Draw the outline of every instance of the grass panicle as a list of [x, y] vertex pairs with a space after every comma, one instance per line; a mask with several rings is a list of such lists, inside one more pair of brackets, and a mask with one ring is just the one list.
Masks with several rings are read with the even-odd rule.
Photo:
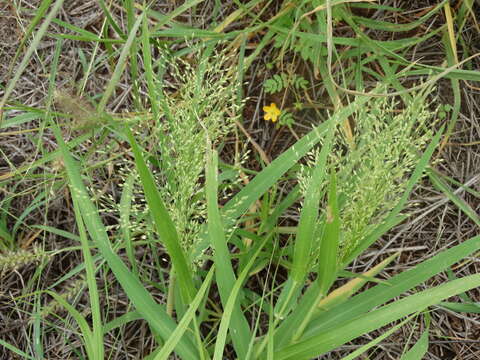
[[4, 275], [8, 272], [17, 271], [23, 267], [34, 264], [38, 264], [47, 261], [51, 258], [51, 254], [45, 251], [42, 247], [38, 245], [34, 245], [31, 249], [25, 249], [7, 250], [0, 254], [0, 273]]

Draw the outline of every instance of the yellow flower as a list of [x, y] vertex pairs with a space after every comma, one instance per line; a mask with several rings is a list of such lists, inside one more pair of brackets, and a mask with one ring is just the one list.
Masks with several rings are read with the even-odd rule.
[[271, 103], [270, 106], [264, 106], [263, 109], [264, 113], [265, 111], [264, 119], [268, 121], [269, 120], [273, 121], [271, 122], [276, 122], [281, 113], [281, 112], [280, 108], [279, 110], [275, 103]]

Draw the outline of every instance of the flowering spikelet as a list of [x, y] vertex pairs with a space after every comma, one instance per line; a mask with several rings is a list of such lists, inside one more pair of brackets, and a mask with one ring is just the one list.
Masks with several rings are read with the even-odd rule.
[[367, 235], [373, 225], [380, 224], [395, 205], [405, 190], [407, 175], [415, 168], [419, 155], [432, 135], [430, 130], [425, 130], [427, 121], [431, 119], [432, 115], [423, 102], [415, 100], [399, 113], [394, 114], [395, 103], [387, 99], [375, 100], [370, 108], [361, 110], [357, 115], [356, 124], [357, 141], [358, 146], [341, 162], [344, 177], [350, 181], [344, 181], [342, 191], [346, 197], [346, 201], [343, 213], [344, 229], [344, 238], [342, 242], [342, 251], [345, 256]]
[[[161, 112], [156, 119], [146, 117], [133, 129], [140, 146], [149, 150], [148, 161], [160, 195], [174, 223], [184, 250], [188, 253], [199, 239], [198, 235], [207, 215], [204, 191], [204, 176], [207, 139], [215, 145], [233, 131], [242, 103], [237, 100], [237, 73], [232, 67], [232, 58], [221, 52], [214, 52], [208, 56], [201, 56], [201, 48], [197, 57], [202, 59], [196, 65], [178, 58], [164, 58], [166, 78], [158, 83], [158, 96], [149, 100], [156, 103]], [[100, 212], [121, 214], [123, 224], [129, 224], [121, 230], [130, 232], [131, 236], [138, 236], [142, 239], [155, 239], [155, 232], [149, 218], [149, 209], [143, 193], [142, 183], [134, 165], [126, 158], [116, 163], [120, 186], [124, 188], [130, 186], [131, 195], [128, 207], [128, 215], [120, 210], [121, 205], [111, 196], [102, 194], [102, 189], [91, 189], [99, 195], [97, 201]], [[226, 180], [231, 183], [236, 180]]]
[[[434, 113], [428, 109], [423, 96], [415, 95], [405, 100], [404, 108], [399, 111], [399, 104], [393, 99], [383, 98], [374, 98], [366, 105], [359, 108], [354, 116], [355, 127], [354, 143], [349, 142], [341, 133], [337, 135], [335, 146], [329, 160], [329, 168], [337, 172], [338, 184], [337, 190], [341, 208], [341, 233], [339, 261], [348, 256], [355, 247], [377, 226], [383, 222], [388, 214], [395, 206], [406, 189], [406, 181], [416, 165], [420, 155], [432, 136], [431, 123]], [[300, 183], [306, 183], [309, 178], [307, 174], [313, 167], [310, 162], [301, 173]], [[302, 191], [307, 187], [303, 184]]]
[[49, 256], [41, 247], [34, 245], [31, 250], [22, 249], [18, 249], [6, 252], [0, 255], [0, 274], [4, 274], [9, 271], [17, 270], [22, 267], [30, 264], [42, 262], [41, 261], [48, 258]]
[[[75, 297], [76, 297], [84, 286], [86, 286], [86, 281], [84, 277], [80, 277], [75, 280], [65, 287], [63, 291], [59, 294], [63, 299], [67, 301], [71, 301]], [[52, 300], [42, 307], [40, 313], [40, 317], [45, 318], [51, 314], [55, 314], [60, 312], [64, 309], [62, 305], [56, 300]]]
[[168, 113], [158, 122], [155, 130], [158, 140], [158, 145], [160, 169], [157, 178], [160, 182], [159, 187], [181, 238], [181, 243], [185, 251], [189, 250], [198, 237], [200, 226], [206, 216], [206, 207], [202, 191], [207, 139], [215, 144], [232, 131], [239, 109], [236, 100], [236, 89], [235, 74], [227, 64], [230, 60], [224, 53], [216, 53], [210, 57], [204, 59], [195, 67], [186, 62], [179, 60], [175, 62], [170, 61], [170, 68], [176, 88], [175, 96], [171, 96], [165, 90]]

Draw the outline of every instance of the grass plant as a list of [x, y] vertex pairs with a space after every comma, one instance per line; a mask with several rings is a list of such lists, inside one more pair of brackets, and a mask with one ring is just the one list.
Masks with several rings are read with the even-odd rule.
[[[21, 162], [9, 157], [8, 148], [0, 150], [9, 170], [0, 174], [0, 276], [0, 299], [5, 296], [4, 283], [19, 291], [0, 302], [8, 319], [18, 313], [28, 316], [17, 342], [0, 334], [1, 353], [28, 359], [52, 358], [57, 352], [68, 358], [90, 359], [125, 358], [198, 360], [203, 359], [312, 359], [342, 351], [343, 360], [379, 353], [383, 340], [415, 323], [424, 330], [402, 348], [399, 359], [423, 358], [428, 351], [436, 312], [447, 311], [479, 314], [479, 307], [470, 290], [480, 288], [480, 274], [455, 274], [454, 269], [471, 265], [480, 247], [480, 236], [475, 235], [447, 247], [401, 272], [392, 268], [404, 260], [401, 248], [393, 254], [380, 251], [381, 259], [357, 268], [368, 250], [418, 211], [408, 202], [419, 183], [431, 185], [477, 227], [480, 223], [475, 207], [459, 195], [461, 189], [478, 199], [478, 192], [443, 174], [436, 167], [460, 120], [462, 83], [475, 84], [480, 75], [473, 67], [477, 58], [461, 35], [466, 26], [476, 26], [473, 2], [465, 0], [454, 10], [446, 0], [406, 18], [401, 9], [371, 1], [342, 0], [279, 2], [253, 0], [229, 3], [188, 0], [166, 13], [152, 2], [97, 2], [101, 27], [68, 22], [60, 13], [64, 1], [40, 0], [10, 67], [10, 80], [0, 87], [0, 127], [7, 137], [17, 136], [30, 146]], [[45, 72], [43, 100], [29, 104], [17, 90], [32, 61], [38, 61]], [[418, 48], [435, 40], [445, 49], [444, 62], [431, 64], [415, 58]], [[68, 45], [81, 60], [80, 83], [65, 78], [65, 49]], [[452, 103], [448, 113], [433, 95], [444, 82], [452, 86]], [[291, 135], [279, 151], [265, 150], [269, 131]], [[280, 120], [275, 130], [261, 111], [263, 103], [275, 108]], [[41, 47], [46, 38], [52, 40], [53, 55], [47, 57]], [[17, 14], [29, 14], [21, 0], [11, 4]], [[356, 340], [361, 344], [348, 354], [341, 348]], [[35, 269], [24, 277], [20, 273], [33, 264]], [[259, 72], [265, 81], [254, 84]], [[17, 273], [25, 287], [18, 289]], [[403, 22], [389, 21], [402, 15]], [[248, 153], [249, 141], [256, 152]], [[51, 276], [50, 266], [60, 272]]]

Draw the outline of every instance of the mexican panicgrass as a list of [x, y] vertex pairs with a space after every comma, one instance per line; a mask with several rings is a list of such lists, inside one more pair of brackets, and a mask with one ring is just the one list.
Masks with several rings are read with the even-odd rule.
[[[405, 103], [401, 104], [396, 100], [383, 97], [373, 98], [364, 106], [358, 108], [352, 117], [354, 125], [354, 142], [349, 141], [341, 130], [337, 132], [336, 141], [330, 154], [327, 166], [330, 170], [337, 172], [338, 182], [338, 193], [341, 209], [340, 216], [342, 220], [338, 260], [340, 264], [359, 243], [364, 238], [377, 226], [382, 223], [398, 202], [406, 190], [406, 180], [417, 164], [418, 158], [432, 137], [435, 120], [435, 111], [431, 111], [423, 93], [417, 96], [405, 98]], [[306, 163], [298, 174], [300, 187], [304, 197], [311, 197], [308, 187], [314, 169], [318, 164], [319, 153], [318, 148], [307, 155]], [[316, 254], [321, 239], [317, 239], [317, 246], [313, 248], [312, 262], [316, 261]], [[325, 195], [328, 182], [324, 181], [319, 190]], [[328, 213], [324, 212], [322, 222], [328, 217]], [[322, 232], [317, 231], [317, 237]]]
[[354, 116], [354, 144], [349, 144], [346, 138], [338, 137], [343, 140], [339, 145], [339, 149], [346, 149], [343, 157], [340, 150], [334, 155], [332, 162], [339, 171], [339, 192], [343, 198], [342, 215], [342, 234], [340, 259], [348, 256], [351, 250], [378, 224], [382, 223], [406, 190], [406, 179], [416, 166], [419, 156], [423, 152], [433, 135], [433, 126], [435, 122], [435, 112], [430, 110], [424, 98], [425, 94], [419, 94], [411, 98], [406, 98], [403, 106], [393, 99], [383, 98], [372, 99], [367, 106], [361, 108]]
[[[67, 37], [104, 45], [112, 76], [103, 93], [91, 97], [100, 100], [97, 107], [60, 89], [49, 95], [59, 113], [46, 111], [46, 129], [53, 130], [59, 149], [20, 169], [36, 169], [49, 162], [68, 182], [80, 237], [57, 228], [56, 233], [81, 243], [83, 259], [69, 275], [85, 272], [86, 278], [81, 277], [57, 293], [38, 286], [35, 296], [45, 293], [54, 299], [39, 308], [32, 323], [33, 345], [21, 350], [1, 339], [0, 345], [25, 358], [46, 358], [43, 348], [50, 334], [60, 330], [44, 318], [65, 308], [76, 329], [65, 336], [76, 356], [95, 360], [115, 356], [104, 344], [108, 331], [119, 329], [118, 344], [125, 342], [125, 326], [136, 320], [145, 320], [154, 343], [140, 352], [145, 359], [168, 359], [172, 352], [184, 360], [238, 358], [248, 360], [314, 358], [331, 351], [366, 333], [379, 330], [383, 333], [347, 356], [347, 360], [361, 355], [407, 323], [422, 316], [427, 325], [417, 344], [403, 351], [406, 356], [427, 345], [432, 306], [479, 311], [465, 292], [480, 285], [480, 275], [467, 276], [397, 299], [479, 249], [480, 237], [474, 237], [430, 258], [409, 270], [382, 280], [375, 278], [396, 258], [396, 254], [357, 274], [345, 270], [349, 263], [376, 240], [408, 216], [401, 214], [416, 182], [422, 178], [443, 132], [433, 130], [436, 123], [425, 93], [408, 96], [402, 78], [441, 72], [445, 69], [408, 62], [403, 53], [442, 30], [438, 29], [417, 38], [374, 42], [363, 28], [405, 31], [418, 27], [447, 5], [445, 0], [410, 24], [391, 24], [359, 15], [354, 6], [380, 12], [399, 11], [380, 4], [338, 0], [318, 6], [311, 2], [287, 3], [268, 22], [262, 23], [260, 15], [270, 7], [254, 0], [236, 10], [217, 27], [199, 29], [178, 20], [187, 9], [196, 15], [200, 0], [190, 0], [167, 15], [125, 0], [126, 28], [117, 20], [115, 9], [101, 0], [99, 4], [105, 18], [100, 36], [57, 19], [53, 22], [79, 34]], [[329, 96], [335, 111], [258, 172], [220, 163], [217, 152], [233, 129], [243, 107], [241, 80], [259, 52], [273, 41], [281, 49], [280, 62], [287, 58], [288, 48], [314, 67], [310, 85], [300, 74], [296, 80], [277, 74], [263, 86], [268, 95], [290, 88]], [[106, 112], [128, 66], [136, 121]], [[43, 0], [42, 13], [53, 3], [52, 10], [28, 49], [18, 71], [7, 87], [1, 103], [5, 104], [62, 1]], [[109, 273], [104, 290], [108, 297], [118, 282], [133, 309], [113, 313], [97, 288], [98, 273]], [[5, 252], [0, 257], [1, 273], [45, 259], [36, 249]], [[480, 222], [473, 209], [453, 192], [440, 176], [428, 170], [432, 183], [476, 223]], [[365, 83], [373, 78], [381, 81], [379, 88], [393, 87], [402, 100], [364, 95]], [[72, 118], [61, 126], [92, 131], [66, 143], [53, 116]], [[295, 125], [287, 110], [270, 104], [268, 118], [278, 124]], [[283, 230], [279, 218], [298, 203], [299, 221]], [[345, 23], [358, 37], [344, 37], [325, 27], [333, 18], [335, 24]], [[452, 30], [453, 14], [448, 7], [450, 58], [460, 64]], [[477, 72], [449, 68], [445, 75], [471, 80], [480, 78]], [[85, 289], [90, 307], [81, 314], [71, 303]], [[138, 260], [137, 246], [141, 246], [146, 259], [158, 260], [158, 253], [168, 253], [170, 264]], [[227, 47], [233, 56], [213, 50], [219, 40], [236, 37]], [[325, 56], [341, 67], [338, 78], [325, 63]], [[108, 185], [94, 173], [107, 167]], [[255, 50], [245, 58], [254, 38], [250, 34], [260, 37]], [[458, 293], [466, 304], [443, 301]], [[352, 280], [332, 291], [334, 282], [345, 277]], [[78, 146], [91, 136], [87, 156]], [[50, 89], [55, 89], [56, 64], [51, 71]], [[92, 56], [83, 87], [97, 61]], [[453, 115], [458, 118], [459, 98], [456, 94]], [[122, 154], [94, 163], [112, 151]], [[274, 266], [282, 273], [269, 282]], [[157, 302], [169, 290], [167, 305]], [[348, 138], [339, 128], [350, 123]], [[231, 183], [227, 200], [219, 196]], [[224, 11], [215, 1], [214, 14]], [[303, 158], [305, 164], [299, 173], [296, 166]], [[376, 285], [359, 292], [368, 281]], [[170, 49], [155, 47], [162, 43], [172, 45]], [[209, 259], [198, 266], [200, 254]], [[241, 61], [235, 64], [237, 44]], [[124, 248], [131, 267], [125, 266]], [[159, 239], [165, 249], [157, 253]], [[237, 29], [246, 19], [247, 29]], [[105, 225], [108, 215], [116, 221]], [[384, 332], [381, 327], [397, 322]], [[43, 276], [41, 266], [35, 276]], [[26, 180], [35, 179], [33, 171]]]
[[184, 60], [178, 59], [166, 60], [165, 65], [172, 78], [164, 84], [158, 84], [158, 91], [162, 91], [164, 100], [160, 104], [164, 111], [164, 115], [157, 119], [152, 129], [154, 136], [152, 140], [156, 145], [152, 150], [152, 154], [158, 162], [160, 168], [154, 170], [159, 189], [180, 235], [182, 247], [188, 252], [198, 238], [201, 224], [206, 217], [206, 207], [202, 187], [206, 154], [206, 142], [208, 138], [217, 145], [231, 132], [238, 117], [240, 108], [236, 101], [237, 89], [236, 75], [230, 65], [232, 59], [222, 52], [215, 52], [209, 56], [200, 56], [199, 64], [193, 65]]
[[[236, 98], [238, 85], [231, 65], [232, 57], [226, 55], [224, 51], [215, 51], [208, 56], [204, 56], [199, 48], [199, 64], [193, 64], [180, 58], [163, 58], [164, 66], [170, 77], [163, 82], [157, 79], [155, 90], [157, 99], [151, 99], [160, 110], [156, 119], [147, 114], [143, 119], [141, 114], [137, 115], [136, 124], [132, 123], [132, 130], [137, 136], [140, 145], [148, 148], [147, 162], [152, 165], [151, 170], [159, 192], [175, 224], [183, 249], [188, 253], [198, 240], [202, 225], [206, 218], [207, 212], [203, 188], [207, 139], [218, 145], [231, 133], [243, 102], [239, 105]], [[117, 161], [118, 174], [121, 179], [119, 186], [123, 187], [129, 177], [133, 177], [131, 201], [128, 218], [122, 221], [128, 221], [128, 229], [134, 234], [140, 235], [143, 240], [155, 238], [155, 231], [148, 220], [149, 208], [144, 196], [138, 171], [127, 159]], [[121, 213], [120, 206], [110, 194], [103, 194], [101, 189], [96, 189], [96, 195], [101, 212], [107, 214]], [[114, 225], [109, 228], [117, 229], [120, 225]], [[234, 184], [240, 181], [233, 179]], [[240, 163], [246, 159], [239, 159]]]

